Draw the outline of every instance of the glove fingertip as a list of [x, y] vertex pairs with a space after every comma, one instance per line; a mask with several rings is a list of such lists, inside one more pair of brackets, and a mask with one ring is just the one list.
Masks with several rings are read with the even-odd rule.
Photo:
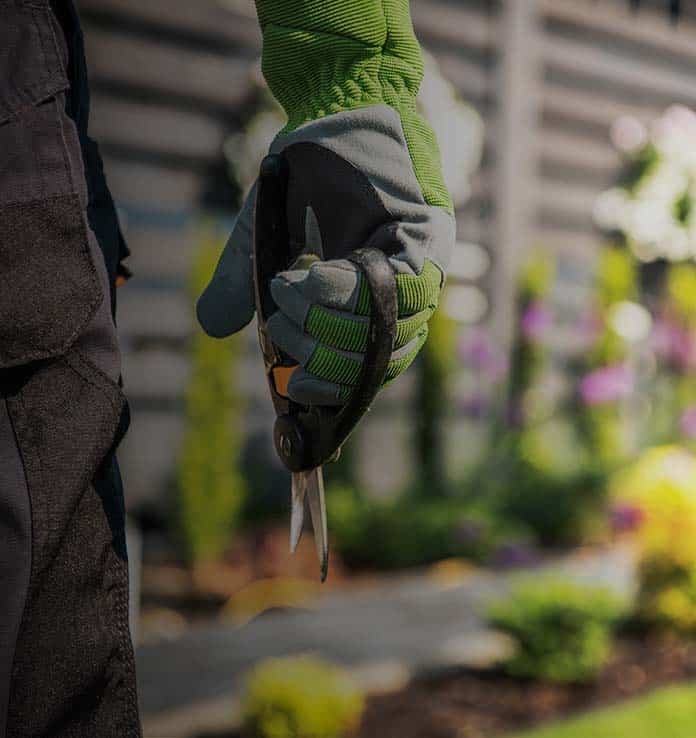
[[214, 338], [225, 338], [237, 332], [246, 326], [253, 318], [255, 311], [254, 303], [246, 299], [242, 300], [231, 300], [226, 290], [221, 289], [214, 278], [199, 298], [196, 305], [196, 315], [200, 325], [207, 335]]

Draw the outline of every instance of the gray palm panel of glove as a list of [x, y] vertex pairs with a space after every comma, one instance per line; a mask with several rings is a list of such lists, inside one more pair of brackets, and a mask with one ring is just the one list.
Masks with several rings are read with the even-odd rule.
[[[273, 279], [270, 290], [279, 309], [267, 322], [266, 330], [271, 339], [300, 365], [287, 386], [291, 399], [303, 404], [338, 405], [345, 401], [359, 371], [369, 317], [369, 300], [358, 268], [344, 257], [354, 249], [369, 245], [386, 251], [397, 276], [400, 308], [398, 338], [387, 379], [392, 379], [405, 369], [427, 338], [427, 320], [434, 311], [455, 238], [454, 218], [446, 210], [426, 204], [415, 174], [399, 116], [391, 107], [379, 106], [328, 116], [275, 139], [270, 153], [284, 153], [291, 167], [288, 188], [288, 222], [290, 237], [299, 249], [322, 256], [322, 261], [298, 265]], [[251, 190], [211, 281], [198, 301], [197, 314], [203, 330], [218, 339], [236, 332], [248, 324], [255, 313], [252, 265], [252, 234], [256, 188]]]

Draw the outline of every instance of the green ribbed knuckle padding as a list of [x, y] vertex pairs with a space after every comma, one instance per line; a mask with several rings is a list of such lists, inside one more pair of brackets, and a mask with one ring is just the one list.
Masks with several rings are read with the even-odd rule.
[[423, 75], [423, 61], [412, 25], [408, 0], [255, 0], [264, 40], [262, 67], [271, 90], [288, 115], [287, 132], [303, 124], [331, 114], [386, 104], [399, 113], [416, 175], [426, 203], [453, 211], [452, 200], [442, 177], [440, 154], [433, 130], [416, 111], [416, 101]]
[[[401, 348], [418, 335], [420, 329], [430, 318], [437, 307], [443, 279], [442, 274], [438, 267], [427, 259], [420, 275], [401, 274], [396, 276], [399, 312], [394, 349]], [[318, 305], [310, 307], [304, 328], [305, 332], [321, 343], [342, 350], [360, 353], [366, 350], [369, 326], [368, 320], [355, 320], [347, 315], [332, 311]], [[370, 294], [368, 284], [361, 275], [356, 311], [357, 315], [366, 318], [370, 313]]]
[[[345, 386], [348, 390], [356, 384], [362, 368], [362, 361], [341, 353], [323, 345], [318, 345], [305, 368], [310, 373], [326, 381]], [[418, 335], [418, 340], [413, 350], [406, 355], [390, 362], [385, 379], [385, 385], [403, 373], [411, 364], [427, 339], [428, 327], [426, 323]]]
[[[319, 306], [312, 306], [309, 312], [305, 326], [305, 332], [321, 343], [330, 345], [341, 350], [359, 353], [364, 353], [367, 347], [369, 326], [369, 321], [352, 319], [328, 310]], [[430, 318], [434, 312], [434, 308], [428, 308], [408, 318], [398, 321], [395, 340], [394, 349], [398, 349], [404, 346], [417, 335], [419, 330]]]
[[[399, 317], [409, 316], [428, 308], [436, 309], [440, 293], [444, 283], [444, 275], [440, 268], [431, 260], [426, 259], [421, 273], [417, 275], [400, 273], [396, 275], [398, 306]], [[361, 273], [360, 278], [359, 293], [355, 311], [359, 315], [366, 316], [370, 314], [370, 293], [369, 286]]]

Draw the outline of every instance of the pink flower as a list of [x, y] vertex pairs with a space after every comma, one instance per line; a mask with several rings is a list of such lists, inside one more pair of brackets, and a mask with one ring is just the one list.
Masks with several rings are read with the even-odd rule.
[[503, 379], [507, 371], [507, 360], [505, 354], [493, 342], [487, 333], [480, 329], [470, 329], [466, 334], [459, 347], [459, 354], [462, 361], [469, 367], [485, 375], [490, 382], [497, 383]]
[[584, 403], [588, 405], [599, 405], [615, 401], [628, 396], [634, 391], [635, 383], [633, 373], [626, 365], [618, 364], [611, 366], [599, 368], [586, 375], [582, 380], [580, 386], [580, 394]]
[[611, 512], [611, 523], [612, 527], [615, 532], [630, 532], [635, 530], [644, 522], [645, 514], [643, 510], [637, 506], [626, 504], [614, 506]]
[[696, 347], [692, 334], [686, 329], [673, 321], [663, 318], [655, 322], [651, 338], [652, 347], [658, 357], [663, 360], [671, 363], [681, 370], [686, 370], [696, 366]]
[[523, 336], [529, 340], [534, 341], [540, 341], [550, 326], [551, 320], [551, 316], [545, 305], [539, 301], [533, 301], [527, 308], [522, 316], [520, 325]]

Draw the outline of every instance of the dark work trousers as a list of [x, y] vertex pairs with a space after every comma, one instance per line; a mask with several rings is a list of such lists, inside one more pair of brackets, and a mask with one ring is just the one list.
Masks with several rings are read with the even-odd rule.
[[114, 320], [116, 276], [126, 252], [96, 146], [87, 136], [89, 101], [81, 31], [72, 0], [0, 0], [0, 738], [127, 738], [140, 736], [132, 648], [128, 628], [128, 596], [123, 497], [114, 451], [127, 425], [127, 406], [120, 387], [120, 363]]

